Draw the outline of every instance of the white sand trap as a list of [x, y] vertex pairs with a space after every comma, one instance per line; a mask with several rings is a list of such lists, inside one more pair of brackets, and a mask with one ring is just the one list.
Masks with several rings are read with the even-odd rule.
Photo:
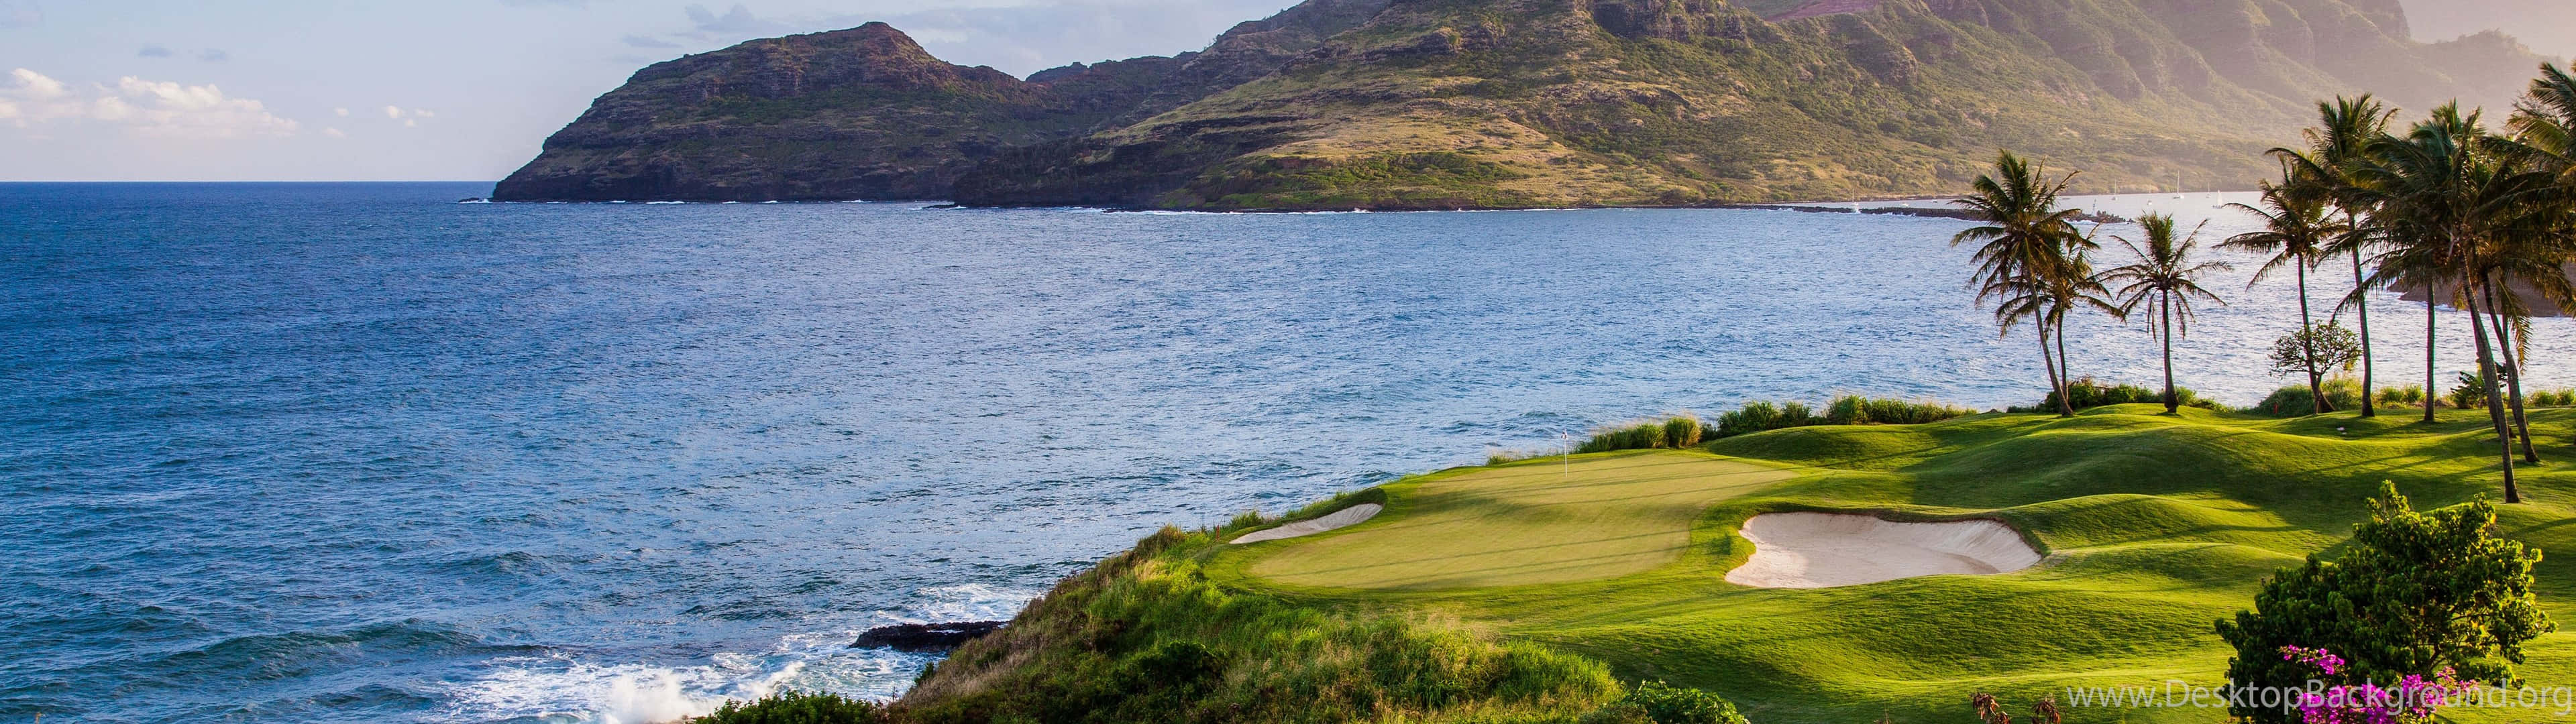
[[1726, 573], [1725, 580], [1741, 585], [1772, 588], [1826, 588], [1942, 574], [1990, 575], [2021, 570], [2037, 564], [2043, 557], [2013, 528], [1997, 521], [1897, 522], [1866, 515], [1799, 512], [1756, 515], [1744, 523], [1740, 533], [1756, 547], [1748, 562]]
[[1282, 525], [1246, 534], [1233, 540], [1231, 544], [1243, 544], [1298, 537], [1320, 533], [1364, 522], [1380, 512], [1383, 506], [1374, 502], [1356, 505], [1315, 518]]

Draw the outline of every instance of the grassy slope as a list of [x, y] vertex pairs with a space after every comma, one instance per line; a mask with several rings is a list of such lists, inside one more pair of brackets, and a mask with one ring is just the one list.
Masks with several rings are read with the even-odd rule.
[[[1440, 496], [1467, 495], [1448, 486], [1557, 465], [1555, 459], [1512, 463], [1490, 471], [1450, 471], [1389, 486], [1390, 511], [1366, 525], [1317, 537], [1224, 551], [1208, 567], [1219, 583], [1335, 609], [1438, 612], [1514, 640], [1535, 641], [1602, 659], [1625, 677], [1653, 677], [1716, 691], [1737, 700], [1757, 722], [1957, 721], [1971, 690], [1995, 691], [2020, 704], [2068, 685], [2158, 685], [2171, 678], [2215, 685], [2231, 652], [2211, 633], [2210, 622], [2248, 605], [2260, 578], [2309, 554], [2330, 551], [2364, 515], [2362, 502], [2380, 480], [2392, 480], [2427, 509], [2499, 489], [2479, 418], [2451, 412], [2429, 428], [2402, 413], [2362, 422], [2348, 414], [2284, 421], [2187, 411], [2177, 419], [2152, 406], [2119, 406], [2064, 420], [2038, 415], [1983, 415], [1924, 426], [1798, 428], [1719, 441], [1715, 452], [1789, 467], [1794, 478], [1715, 503], [1696, 519], [1686, 552], [1647, 572], [1603, 568], [1594, 580], [1441, 591], [1360, 590], [1288, 584], [1256, 577], [1271, 556], [1325, 556], [1338, 547], [1380, 544], [1378, 531], [1403, 528]], [[1762, 590], [1726, 584], [1721, 575], [1750, 553], [1734, 527], [1754, 513], [1789, 509], [1880, 510], [1903, 516], [1998, 515], [2032, 532], [2054, 556], [2038, 569], [1996, 577], [1935, 577], [1814, 591]], [[2575, 541], [2576, 463], [2525, 468], [2526, 505], [2505, 508], [2503, 533], [2549, 550]], [[2523, 676], [2543, 685], [2576, 681], [2576, 637], [2562, 632], [2537, 642]], [[2540, 568], [2544, 603], [2562, 620], [2576, 615], [2576, 572], [2558, 557]], [[2074, 710], [2068, 721], [2221, 721], [2218, 710]], [[1666, 460], [1685, 467], [1708, 463], [1694, 452], [1579, 455], [1577, 464]], [[2576, 435], [2576, 410], [2537, 410], [2532, 424], [2545, 441]], [[2469, 712], [2460, 721], [2514, 721], [2514, 712]], [[1492, 531], [1491, 519], [1447, 524]], [[2564, 446], [2543, 455], [2576, 455]]]

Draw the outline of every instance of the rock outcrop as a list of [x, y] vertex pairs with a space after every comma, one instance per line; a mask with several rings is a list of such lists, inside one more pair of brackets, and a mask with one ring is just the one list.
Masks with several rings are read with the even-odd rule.
[[990, 634], [1003, 628], [1007, 623], [1003, 621], [961, 622], [917, 624], [898, 624], [873, 628], [863, 633], [851, 644], [850, 648], [889, 648], [910, 652], [946, 652], [967, 642]]

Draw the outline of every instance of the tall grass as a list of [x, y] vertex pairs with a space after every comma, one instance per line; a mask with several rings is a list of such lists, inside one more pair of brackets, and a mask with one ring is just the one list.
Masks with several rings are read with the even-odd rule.
[[1499, 642], [1451, 620], [1326, 609], [1213, 584], [1199, 566], [1232, 528], [1189, 532], [1167, 526], [1128, 551], [1069, 579], [1030, 605], [1004, 630], [962, 646], [891, 709], [892, 721], [922, 724], [982, 722], [1290, 723], [1520, 721], [1567, 721], [1615, 702], [1622, 689], [1600, 662], [1525, 642]]

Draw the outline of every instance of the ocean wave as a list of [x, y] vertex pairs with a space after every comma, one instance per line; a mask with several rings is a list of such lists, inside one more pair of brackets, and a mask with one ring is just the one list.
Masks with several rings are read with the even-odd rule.
[[909, 613], [896, 616], [898, 622], [917, 623], [993, 620], [1005, 620], [1013, 617], [1032, 600], [1042, 594], [1042, 590], [969, 583], [921, 588], [917, 594], [923, 601], [915, 605]]
[[337, 629], [234, 636], [210, 644], [165, 655], [148, 667], [175, 682], [224, 679], [275, 680], [306, 675], [315, 667], [330, 661], [379, 659], [393, 653], [407, 656], [506, 655], [534, 650], [527, 646], [489, 643], [471, 632], [448, 625], [417, 618]]
[[827, 692], [886, 701], [901, 693], [935, 655], [847, 647], [856, 630], [787, 635], [761, 653], [716, 653], [700, 664], [665, 665], [601, 662], [596, 657], [558, 652], [494, 660], [489, 674], [454, 687], [444, 698], [447, 702], [435, 721], [479, 722], [514, 719], [585, 724], [658, 724], [710, 713], [726, 702], [752, 700], [784, 690]]

